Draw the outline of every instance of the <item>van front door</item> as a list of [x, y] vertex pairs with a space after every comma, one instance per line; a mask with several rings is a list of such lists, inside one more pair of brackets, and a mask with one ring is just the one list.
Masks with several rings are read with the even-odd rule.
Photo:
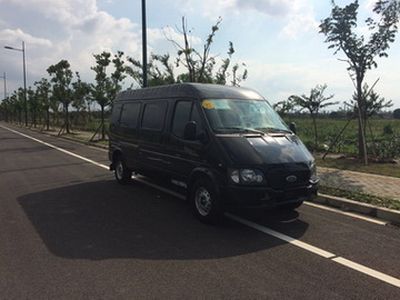
[[199, 133], [204, 131], [203, 122], [200, 116], [198, 108], [196, 103], [189, 100], [178, 100], [175, 104], [171, 127], [168, 142], [166, 146], [168, 157], [171, 163], [171, 167], [170, 168], [174, 178], [180, 181], [186, 182], [192, 170], [198, 166], [202, 165], [204, 156], [205, 147], [204, 143], [198, 140], [194, 141], [188, 141], [184, 139], [184, 129], [186, 124], [190, 121], [195, 121], [197, 125], [197, 132]]

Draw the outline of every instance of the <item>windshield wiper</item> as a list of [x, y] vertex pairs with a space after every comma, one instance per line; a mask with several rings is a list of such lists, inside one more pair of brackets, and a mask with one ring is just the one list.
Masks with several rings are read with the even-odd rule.
[[220, 127], [215, 129], [219, 131], [226, 130], [234, 130], [238, 131], [242, 133], [254, 133], [258, 134], [265, 135], [266, 133], [260, 130], [250, 128], [232, 127]]
[[292, 131], [284, 129], [272, 127], [266, 127], [264, 128], [256, 128], [259, 130], [264, 130], [268, 132], [275, 133], [282, 133], [280, 132], [287, 133], [292, 133]]

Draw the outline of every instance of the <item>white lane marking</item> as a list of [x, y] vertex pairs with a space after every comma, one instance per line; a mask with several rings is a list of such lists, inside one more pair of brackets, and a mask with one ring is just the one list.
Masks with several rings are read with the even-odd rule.
[[93, 164], [97, 166], [108, 170], [109, 168], [108, 166], [104, 165], [92, 160], [61, 148], [48, 143], [35, 138], [17, 131], [4, 126], [0, 125], [1, 128], [8, 130], [14, 133], [42, 144], [54, 149], [62, 152], [69, 155], [80, 159]]
[[378, 271], [372, 269], [344, 258], [342, 257], [336, 257], [331, 259], [331, 260], [336, 262], [342, 265], [352, 269], [370, 276], [390, 284], [399, 288], [400, 288], [400, 280], [398, 279]]
[[336, 255], [332, 253], [303, 242], [291, 237], [258, 224], [229, 213], [225, 213], [225, 216], [242, 224], [272, 236], [303, 249], [316, 254], [325, 258], [335, 257]]
[[389, 223], [378, 219], [377, 219], [365, 216], [359, 215], [355, 213], [348, 212], [333, 208], [325, 206], [310, 202], [304, 202], [304, 204], [309, 206], [328, 211], [333, 212], [351, 217], [359, 219], [379, 225], [383, 225], [384, 226], [388, 224]]
[[[340, 264], [346, 267], [400, 288], [400, 279], [391, 276], [351, 261], [327, 251], [278, 232], [258, 224], [232, 214], [226, 213], [225, 216], [237, 222], [264, 233], [284, 241], [292, 245]], [[100, 167], [105, 169], [109, 168], [105, 165], [101, 164], [89, 159], [40, 140], [6, 127], [0, 125], [0, 127], [52, 148]], [[183, 196], [155, 184], [151, 184], [137, 176], [136, 180], [172, 195], [176, 196], [180, 198], [184, 198]]]
[[400, 288], [400, 279], [391, 276], [367, 267], [331, 253], [319, 248], [303, 242], [258, 224], [242, 218], [232, 214], [226, 213], [225, 216], [244, 225], [282, 240], [290, 244], [323, 257], [359, 272]]

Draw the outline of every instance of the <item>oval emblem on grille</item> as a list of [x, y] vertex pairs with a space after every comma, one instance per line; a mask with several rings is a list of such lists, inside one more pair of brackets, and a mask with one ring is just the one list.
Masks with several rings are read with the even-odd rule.
[[286, 179], [287, 182], [293, 183], [297, 181], [297, 177], [294, 175], [289, 175], [291, 176], [287, 176]]

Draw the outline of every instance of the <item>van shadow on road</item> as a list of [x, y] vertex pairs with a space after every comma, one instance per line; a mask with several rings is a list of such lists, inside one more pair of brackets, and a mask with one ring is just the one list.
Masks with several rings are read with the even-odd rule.
[[[133, 258], [159, 260], [211, 259], [241, 255], [269, 249], [285, 243], [226, 219], [218, 226], [207, 226], [193, 218], [185, 201], [162, 193], [138, 183], [121, 186], [110, 179], [73, 185], [26, 195], [17, 199], [19, 203], [49, 250], [56, 256], [73, 259], [88, 259], [97, 260], [113, 258]], [[308, 224], [296, 218], [297, 213], [290, 215], [269, 213], [269, 222], [276, 223], [295, 217], [289, 226], [294, 228], [292, 236], [296, 238], [302, 236], [308, 227]], [[259, 213], [256, 218], [261, 218]]]

